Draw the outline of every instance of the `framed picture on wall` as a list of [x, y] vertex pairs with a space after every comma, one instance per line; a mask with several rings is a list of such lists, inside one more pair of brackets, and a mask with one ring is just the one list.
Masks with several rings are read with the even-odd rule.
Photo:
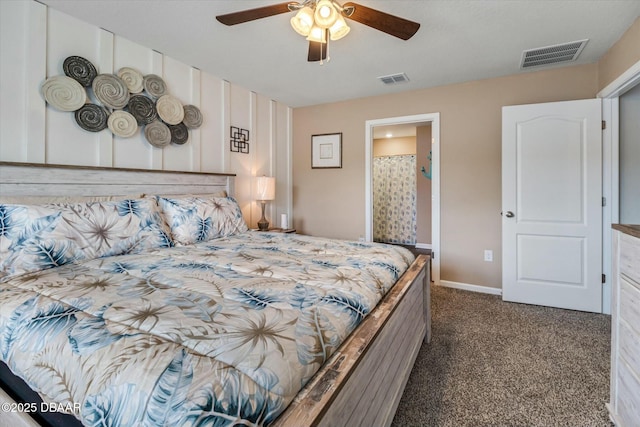
[[312, 168], [342, 168], [342, 133], [334, 133], [332, 134], [328, 134], [312, 135], [311, 140], [312, 144], [311, 151], [311, 160]]

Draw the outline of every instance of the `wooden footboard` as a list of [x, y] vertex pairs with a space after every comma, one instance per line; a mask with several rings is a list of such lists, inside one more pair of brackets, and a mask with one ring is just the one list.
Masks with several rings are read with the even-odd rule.
[[391, 424], [401, 396], [422, 343], [430, 341], [431, 314], [430, 309], [429, 257], [420, 255], [381, 302], [365, 319], [332, 356], [325, 365], [301, 391], [288, 408], [272, 425], [279, 427], [320, 426], [387, 426]]

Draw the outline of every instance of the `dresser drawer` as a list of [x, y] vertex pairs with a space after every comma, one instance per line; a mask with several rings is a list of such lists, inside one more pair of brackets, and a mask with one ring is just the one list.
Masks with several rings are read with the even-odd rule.
[[620, 305], [619, 321], [624, 321], [631, 327], [635, 334], [640, 334], [640, 290], [636, 285], [636, 284], [628, 280], [624, 277], [621, 277], [620, 280], [619, 307]]
[[627, 364], [621, 360], [618, 364], [618, 390], [616, 406], [616, 410], [618, 417], [621, 422], [619, 427], [636, 427], [640, 425], [640, 382], [634, 373], [632, 373]]
[[621, 233], [620, 238], [620, 250], [619, 248], [620, 258], [619, 263], [620, 273], [626, 275], [637, 283], [640, 283], [640, 239], [626, 234]]
[[618, 349], [620, 357], [625, 360], [625, 361], [636, 376], [640, 378], [640, 335], [632, 329], [626, 322], [619, 322], [618, 339]]

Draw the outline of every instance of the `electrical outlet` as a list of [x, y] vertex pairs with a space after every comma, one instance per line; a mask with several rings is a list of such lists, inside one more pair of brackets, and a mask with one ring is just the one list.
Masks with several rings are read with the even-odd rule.
[[359, 238], [359, 242], [365, 242], [365, 240], [363, 236], [360, 236]]
[[484, 250], [484, 261], [488, 262], [492, 262], [493, 260], [493, 251], [491, 250]]

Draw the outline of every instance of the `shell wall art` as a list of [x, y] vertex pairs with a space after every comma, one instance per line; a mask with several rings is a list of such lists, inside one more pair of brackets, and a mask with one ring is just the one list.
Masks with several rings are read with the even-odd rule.
[[[183, 105], [179, 99], [169, 94], [165, 83], [161, 77], [154, 74], [144, 76], [138, 71], [130, 67], [123, 67], [115, 74], [99, 74], [95, 66], [88, 60], [79, 56], [69, 56], [63, 62], [64, 75], [52, 76], [45, 81], [41, 88], [44, 99], [51, 106], [59, 111], [73, 112], [78, 126], [89, 132], [99, 132], [107, 128], [118, 137], [127, 138], [136, 134], [141, 126], [146, 140], [154, 147], [163, 148], [171, 143], [182, 145], [188, 142], [190, 129], [200, 128], [203, 118], [199, 108], [193, 105]], [[89, 90], [98, 103], [92, 103]]]

